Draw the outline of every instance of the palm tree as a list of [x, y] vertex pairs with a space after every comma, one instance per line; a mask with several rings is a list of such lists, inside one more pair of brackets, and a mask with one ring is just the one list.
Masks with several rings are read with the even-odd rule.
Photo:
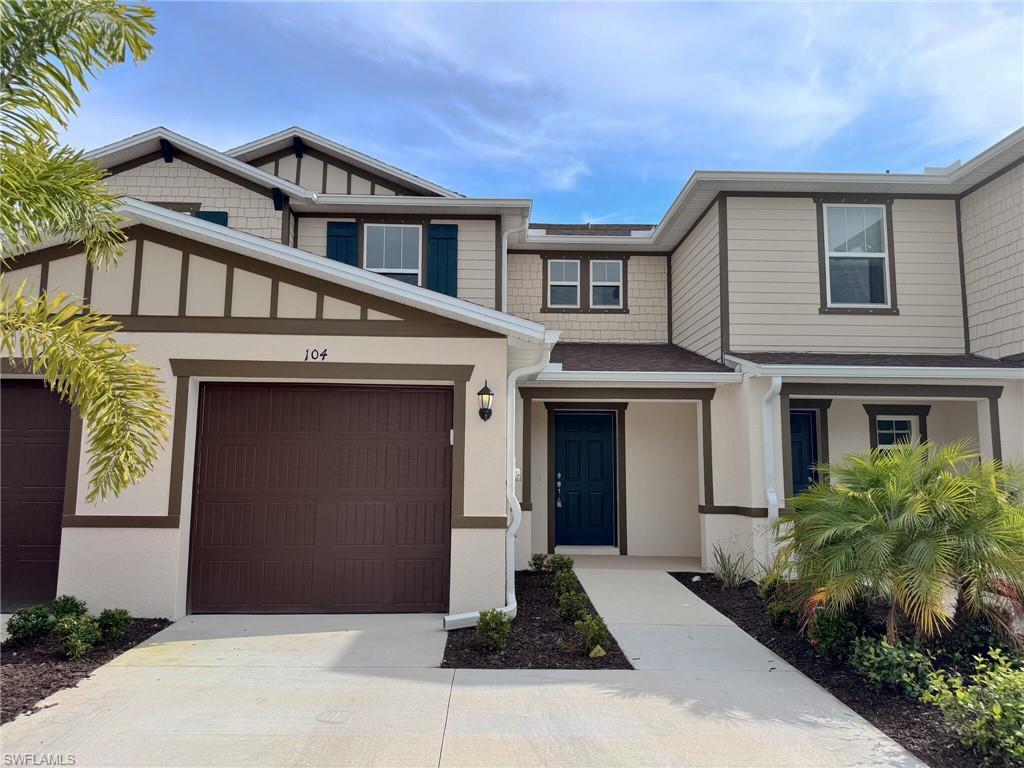
[[[105, 0], [1, 0], [0, 9], [0, 265], [9, 269], [19, 254], [52, 238], [81, 242], [88, 262], [100, 268], [113, 264], [120, 254], [125, 237], [119, 227], [118, 200], [99, 183], [105, 173], [75, 150], [60, 144], [57, 137], [79, 105], [77, 90], [88, 90], [89, 79], [105, 68], [132, 59], [139, 61], [149, 56], [153, 11], [148, 7]], [[38, 296], [0, 281], [0, 354], [20, 360], [24, 370], [41, 375], [49, 386], [78, 409], [89, 432], [89, 500], [118, 493], [148, 473], [167, 434], [167, 402], [155, 370], [135, 360], [133, 347], [116, 341], [117, 324], [64, 295]]]
[[906, 617], [924, 638], [950, 627], [958, 610], [968, 616], [992, 612], [997, 604], [1019, 612], [1024, 594], [1024, 507], [1020, 472], [993, 460], [983, 461], [963, 442], [941, 447], [918, 443], [879, 448], [821, 468], [821, 481], [791, 500], [795, 512], [780, 529], [780, 556], [810, 595], [808, 609], [845, 610], [860, 602], [882, 603], [888, 607], [886, 625], [889, 642], [896, 642], [899, 618]]

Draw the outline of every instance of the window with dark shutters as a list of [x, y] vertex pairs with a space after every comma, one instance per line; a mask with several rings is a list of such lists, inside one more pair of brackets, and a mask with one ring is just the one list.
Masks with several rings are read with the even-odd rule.
[[429, 289], [455, 297], [457, 293], [458, 225], [448, 224], [429, 224], [428, 236], [427, 278], [426, 285]]
[[228, 212], [224, 211], [198, 210], [191, 214], [193, 217], [224, 226], [228, 226]]
[[357, 247], [357, 226], [355, 222], [327, 222], [327, 243], [326, 254], [328, 259], [354, 266], [358, 266]]

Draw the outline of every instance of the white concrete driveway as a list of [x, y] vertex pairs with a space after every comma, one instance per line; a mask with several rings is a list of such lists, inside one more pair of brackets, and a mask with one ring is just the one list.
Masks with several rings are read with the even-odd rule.
[[54, 756], [73, 755], [77, 766], [260, 766], [264, 765], [497, 766], [920, 766], [917, 761], [805, 677], [778, 660], [661, 571], [581, 570], [580, 577], [638, 670], [605, 672], [438, 670], [444, 643], [438, 616], [320, 617], [190, 617], [100, 669], [76, 688], [54, 694], [44, 710], [2, 727], [4, 755]]

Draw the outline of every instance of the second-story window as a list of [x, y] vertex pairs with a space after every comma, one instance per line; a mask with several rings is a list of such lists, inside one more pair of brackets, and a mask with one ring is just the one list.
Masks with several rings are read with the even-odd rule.
[[417, 225], [395, 224], [365, 224], [364, 268], [374, 271], [413, 285], [420, 285], [421, 259], [421, 227]]
[[590, 265], [590, 307], [596, 309], [614, 309], [622, 307], [622, 262], [617, 260], [591, 260]]
[[882, 205], [825, 204], [824, 209], [825, 261], [828, 307], [888, 307], [890, 303], [890, 288], [888, 284], [888, 254], [885, 209]]
[[580, 304], [580, 262], [576, 260], [553, 260], [548, 260], [548, 306], [552, 308], [578, 308]]

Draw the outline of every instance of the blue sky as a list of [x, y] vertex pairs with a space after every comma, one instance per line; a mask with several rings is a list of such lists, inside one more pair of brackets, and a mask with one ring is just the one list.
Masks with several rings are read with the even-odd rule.
[[103, 72], [65, 136], [74, 146], [93, 148], [160, 124], [222, 150], [297, 124], [471, 196], [533, 197], [535, 221], [657, 222], [694, 169], [854, 171], [911, 171], [969, 157], [1024, 124], [1024, 7], [1021, 3], [617, 4], [400, 4], [159, 2], [154, 53], [148, 61]]

